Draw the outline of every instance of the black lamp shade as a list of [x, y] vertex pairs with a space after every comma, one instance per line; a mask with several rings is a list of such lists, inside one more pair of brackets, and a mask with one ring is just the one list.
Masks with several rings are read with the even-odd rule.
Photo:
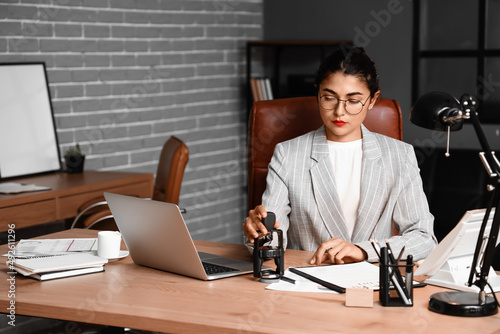
[[410, 113], [410, 121], [416, 125], [428, 129], [440, 131], [447, 131], [450, 125], [450, 131], [456, 131], [461, 130], [463, 123], [463, 119], [456, 120], [452, 122], [446, 122], [442, 120], [444, 116], [449, 117], [457, 114], [461, 107], [459, 101], [451, 95], [443, 92], [431, 92], [425, 94], [418, 98]]

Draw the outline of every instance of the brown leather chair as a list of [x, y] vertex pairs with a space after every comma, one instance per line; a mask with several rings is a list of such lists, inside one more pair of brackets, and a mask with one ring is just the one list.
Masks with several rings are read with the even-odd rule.
[[159, 159], [159, 163], [157, 169], [156, 178], [152, 198], [153, 200], [166, 202], [170, 203], [179, 204], [179, 198], [181, 189], [181, 185], [184, 174], [185, 168], [189, 159], [189, 153], [188, 148], [183, 141], [173, 135], [164, 145]]
[[[151, 199], [171, 203], [178, 205], [182, 181], [184, 174], [185, 168], [189, 159], [189, 153], [188, 148], [183, 141], [172, 135], [166, 142], [163, 147], [160, 155], [153, 192]], [[106, 230], [118, 230], [111, 213], [103, 197], [83, 205], [80, 212], [73, 222], [71, 228], [86, 228]]]
[[[261, 198], [266, 186], [266, 177], [275, 146], [278, 143], [298, 136], [319, 128], [323, 123], [320, 116], [318, 103], [316, 96], [279, 99], [255, 102], [250, 115], [248, 141], [248, 209], [252, 209], [261, 203]], [[383, 134], [397, 139], [402, 140], [402, 118], [399, 103], [395, 100], [383, 98], [379, 98], [373, 108], [369, 111], [363, 124], [371, 131]]]

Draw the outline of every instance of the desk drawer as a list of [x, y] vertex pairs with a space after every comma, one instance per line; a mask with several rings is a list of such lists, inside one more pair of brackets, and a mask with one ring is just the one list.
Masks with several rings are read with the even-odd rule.
[[41, 224], [56, 221], [56, 201], [53, 199], [25, 204], [3, 208], [0, 209], [0, 231], [7, 231], [7, 224], [15, 224], [17, 229]]
[[81, 206], [88, 201], [96, 199], [104, 200], [103, 193], [108, 192], [145, 198], [152, 196], [151, 185], [148, 181], [143, 183], [133, 184], [124, 186], [114, 187], [96, 191], [62, 197], [60, 198], [59, 207], [59, 211], [60, 215], [57, 219], [62, 219], [71, 218], [76, 216]]

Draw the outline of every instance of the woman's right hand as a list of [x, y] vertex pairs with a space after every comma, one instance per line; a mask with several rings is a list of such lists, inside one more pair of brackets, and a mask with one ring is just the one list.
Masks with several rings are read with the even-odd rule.
[[[252, 244], [255, 238], [259, 237], [259, 232], [264, 235], [269, 233], [266, 228], [262, 221], [263, 218], [267, 217], [267, 212], [264, 206], [259, 205], [254, 209], [249, 211], [249, 214], [242, 226], [244, 232], [247, 237]], [[277, 220], [274, 225], [275, 229], [279, 228], [280, 224]]]

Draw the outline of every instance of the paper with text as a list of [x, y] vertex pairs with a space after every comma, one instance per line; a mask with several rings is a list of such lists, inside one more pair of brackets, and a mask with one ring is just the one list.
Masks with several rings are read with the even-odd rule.
[[14, 250], [15, 257], [19, 258], [47, 256], [62, 254], [69, 252], [89, 252], [97, 249], [97, 238], [76, 238], [72, 239], [22, 239], [17, 245]]

